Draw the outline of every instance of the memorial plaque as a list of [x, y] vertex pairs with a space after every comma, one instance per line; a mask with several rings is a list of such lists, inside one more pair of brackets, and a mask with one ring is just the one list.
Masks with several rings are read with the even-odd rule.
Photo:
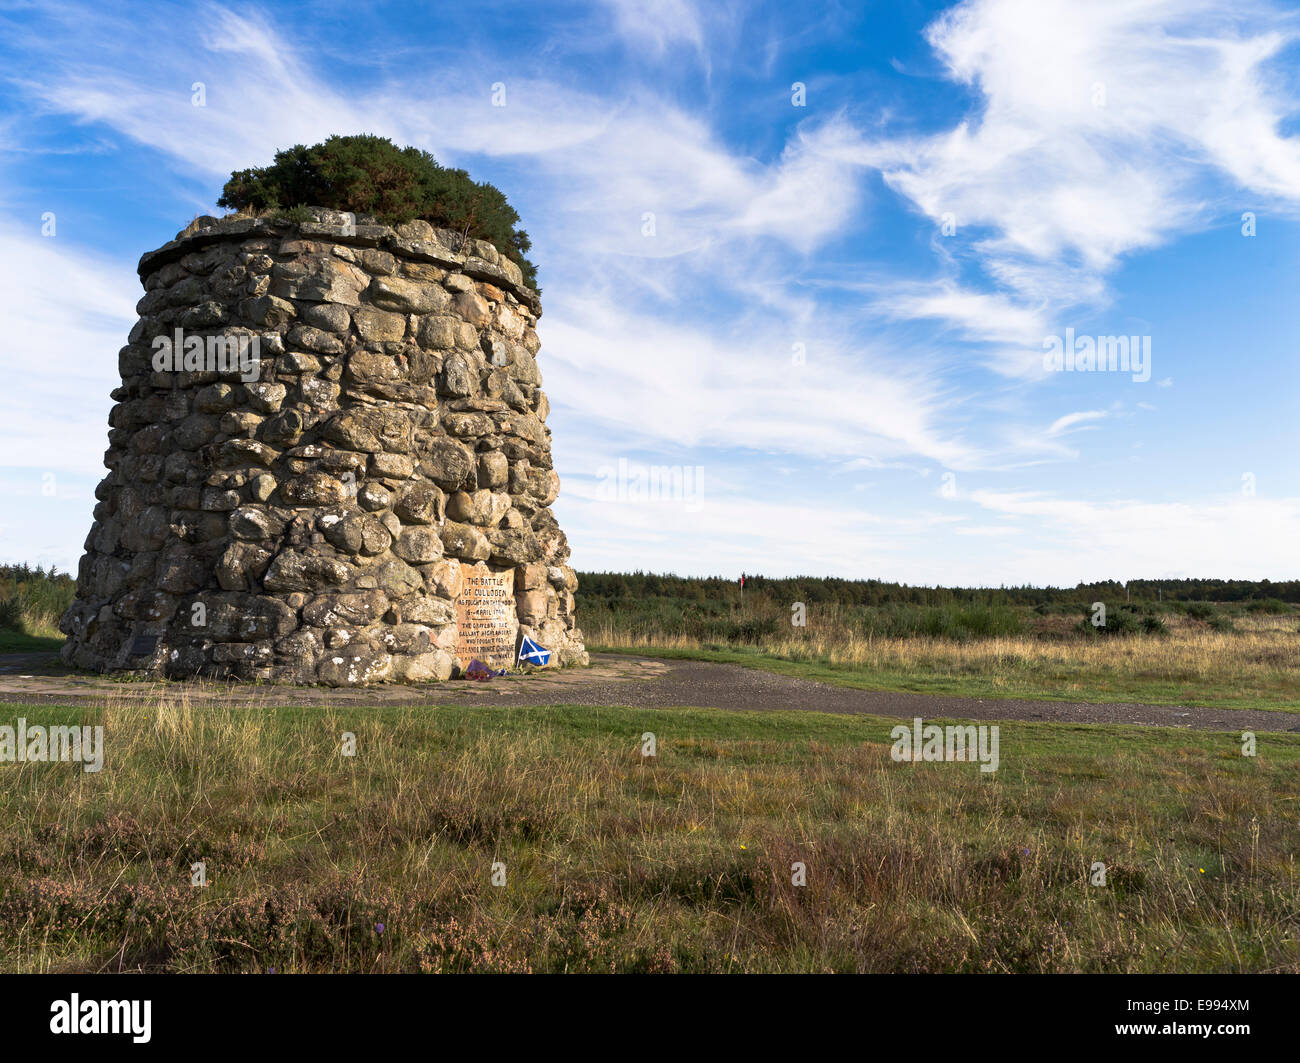
[[471, 659], [476, 657], [494, 669], [510, 668], [514, 666], [518, 623], [513, 589], [514, 569], [494, 573], [485, 563], [462, 566], [463, 579], [462, 588], [456, 602], [458, 637], [456, 653], [462, 667], [467, 667]]
[[127, 655], [132, 658], [150, 656], [154, 653], [159, 639], [158, 635], [136, 635], [130, 645]]

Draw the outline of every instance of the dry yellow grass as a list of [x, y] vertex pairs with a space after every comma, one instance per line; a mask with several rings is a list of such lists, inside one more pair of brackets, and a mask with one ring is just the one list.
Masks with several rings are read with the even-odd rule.
[[811, 666], [800, 674], [864, 686], [987, 696], [1057, 697], [1081, 700], [1124, 700], [1300, 710], [1300, 634], [1292, 617], [1246, 617], [1237, 620], [1233, 631], [1218, 631], [1183, 617], [1166, 617], [1167, 636], [1085, 637], [1068, 630], [966, 640], [913, 636], [902, 638], [865, 635], [834, 621], [833, 617], [785, 635], [764, 638], [751, 645], [724, 646], [648, 628], [620, 627], [606, 620], [583, 625], [590, 645], [603, 648], [635, 649], [760, 664], [782, 661]]

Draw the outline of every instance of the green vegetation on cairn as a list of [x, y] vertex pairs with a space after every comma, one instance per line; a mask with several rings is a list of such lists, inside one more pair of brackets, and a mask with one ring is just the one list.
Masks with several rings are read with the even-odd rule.
[[526, 232], [517, 228], [519, 216], [496, 186], [474, 181], [465, 170], [441, 166], [430, 153], [411, 147], [399, 148], [386, 138], [372, 135], [333, 136], [309, 148], [300, 144], [276, 153], [272, 165], [233, 172], [217, 203], [225, 208], [282, 214], [292, 220], [301, 220], [307, 206], [372, 215], [390, 226], [417, 219], [490, 242], [520, 267], [525, 284], [537, 290], [536, 266], [524, 256], [532, 244]]

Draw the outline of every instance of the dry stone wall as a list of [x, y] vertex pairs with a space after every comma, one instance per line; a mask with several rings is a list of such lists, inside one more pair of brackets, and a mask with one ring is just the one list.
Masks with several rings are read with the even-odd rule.
[[550, 510], [560, 488], [551, 460], [548, 404], [537, 363], [539, 302], [514, 265], [493, 246], [415, 221], [392, 228], [326, 210], [306, 224], [238, 216], [198, 219], [175, 240], [141, 258], [140, 317], [119, 357], [122, 384], [113, 394], [106, 467], [78, 576], [77, 598], [63, 619], [65, 662], [83, 668], [342, 685], [449, 678], [475, 654], [500, 667], [512, 663], [518, 636], [532, 636], [561, 664], [587, 663], [574, 612], [575, 581], [567, 541]]

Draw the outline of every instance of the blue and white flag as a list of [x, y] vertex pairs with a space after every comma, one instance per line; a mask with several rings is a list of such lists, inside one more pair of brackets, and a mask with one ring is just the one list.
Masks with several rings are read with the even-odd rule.
[[551, 651], [544, 649], [530, 638], [524, 637], [521, 643], [519, 654], [519, 659], [527, 663], [544, 666], [549, 662]]

